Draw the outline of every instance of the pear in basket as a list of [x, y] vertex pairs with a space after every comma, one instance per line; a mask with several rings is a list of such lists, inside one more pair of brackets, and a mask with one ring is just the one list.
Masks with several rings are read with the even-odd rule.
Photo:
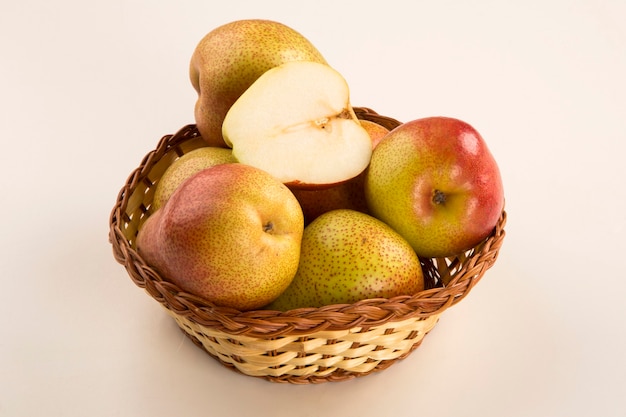
[[298, 266], [303, 228], [303, 216], [299, 204], [287, 187], [265, 172], [253, 167], [237, 163], [230, 163], [210, 167], [195, 174], [181, 184], [163, 207], [150, 216], [139, 231], [137, 245], [139, 254], [166, 279], [178, 285], [182, 290], [199, 296], [217, 305], [246, 310], [259, 308], [274, 300], [291, 283]]
[[341, 209], [328, 212], [321, 215], [305, 228], [302, 243], [300, 262], [295, 278], [286, 291], [267, 307], [268, 309], [287, 310], [303, 307], [320, 307], [328, 305], [354, 303], [361, 300], [381, 297], [386, 298], [402, 295], [412, 295], [424, 289], [424, 278], [419, 259], [408, 243], [387, 225], [371, 216], [357, 211]]
[[365, 183], [365, 193], [371, 213], [392, 227], [410, 243], [419, 256], [432, 258], [454, 256], [475, 246], [491, 234], [500, 218], [504, 205], [503, 186], [498, 166], [481, 135], [470, 125], [458, 119], [447, 117], [429, 117], [411, 121], [397, 127], [388, 134], [374, 150]]
[[232, 155], [232, 151], [228, 148], [210, 147], [202, 147], [188, 152], [172, 163], [165, 171], [157, 184], [153, 201], [152, 210], [156, 210], [164, 205], [169, 198], [182, 182], [196, 173], [204, 169], [220, 164], [237, 162]]

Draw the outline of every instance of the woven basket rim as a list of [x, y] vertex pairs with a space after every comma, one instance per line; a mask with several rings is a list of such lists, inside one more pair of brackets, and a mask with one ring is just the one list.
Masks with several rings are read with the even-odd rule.
[[[134, 283], [172, 313], [183, 316], [195, 323], [231, 334], [244, 334], [252, 337], [271, 338], [283, 335], [303, 335], [324, 330], [343, 330], [356, 327], [367, 328], [414, 317], [427, 317], [440, 314], [463, 299], [496, 261], [505, 235], [506, 211], [502, 211], [500, 218], [491, 235], [477, 246], [455, 257], [423, 260], [423, 268], [435, 277], [436, 285], [419, 293], [394, 297], [389, 299], [381, 298], [363, 300], [350, 304], [330, 305], [318, 308], [303, 308], [287, 311], [261, 310], [245, 311], [219, 306], [187, 292], [165, 279], [142, 259], [123, 230], [128, 223], [136, 221], [126, 213], [138, 185], [150, 183], [150, 171], [164, 156], [174, 153], [180, 156], [179, 146], [187, 141], [201, 138], [194, 124], [188, 124], [172, 135], [164, 135], [155, 148], [145, 156], [138, 167], [131, 173], [119, 193], [109, 219], [109, 238], [116, 261], [124, 266]], [[371, 120], [391, 130], [402, 123], [395, 119], [383, 116], [366, 107], [355, 107], [355, 112], [360, 119]], [[149, 215], [149, 202], [141, 201], [136, 211]]]

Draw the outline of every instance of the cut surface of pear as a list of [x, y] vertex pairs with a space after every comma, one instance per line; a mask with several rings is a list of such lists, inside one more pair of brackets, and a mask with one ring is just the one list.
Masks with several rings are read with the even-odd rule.
[[372, 152], [372, 143], [368, 133], [360, 124], [350, 103], [349, 87], [342, 75], [327, 65], [306, 61], [298, 61], [283, 64], [269, 70], [256, 80], [231, 107], [224, 120], [223, 134], [226, 144], [232, 147], [234, 156], [238, 161], [267, 171], [286, 184], [306, 186], [323, 186], [344, 182], [362, 173], [369, 163]]

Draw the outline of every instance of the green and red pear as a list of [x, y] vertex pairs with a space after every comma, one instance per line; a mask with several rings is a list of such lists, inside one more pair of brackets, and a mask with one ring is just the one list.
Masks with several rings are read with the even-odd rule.
[[137, 239], [137, 248], [140, 255], [166, 278], [187, 292], [194, 294], [218, 305], [244, 310], [259, 308], [274, 300], [287, 288], [297, 271], [303, 227], [303, 216], [298, 202], [288, 188], [269, 174], [256, 168], [238, 163], [228, 163], [211, 167], [198, 172], [183, 182], [170, 197], [164, 206], [149, 217], [140, 229]]
[[374, 151], [365, 181], [365, 193], [371, 214], [385, 222], [407, 239], [420, 257], [443, 257], [456, 255], [475, 246], [491, 234], [504, 208], [504, 191], [499, 168], [485, 141], [475, 128], [464, 121], [448, 117], [428, 117], [405, 123], [392, 130], [378, 145]]

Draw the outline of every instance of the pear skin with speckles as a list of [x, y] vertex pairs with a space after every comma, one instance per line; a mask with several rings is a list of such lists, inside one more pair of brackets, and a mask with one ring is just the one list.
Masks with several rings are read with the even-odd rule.
[[386, 223], [400, 234], [410, 243], [417, 254], [423, 258], [439, 258], [455, 256], [476, 246], [493, 232], [504, 207], [504, 188], [498, 165], [486, 142], [477, 130], [467, 122], [451, 117], [434, 116], [412, 120], [397, 127], [384, 137], [373, 152], [365, 181], [365, 194], [370, 214]]
[[286, 186], [264, 171], [244, 164], [229, 163], [214, 166], [198, 172], [183, 182], [170, 197], [165, 205], [150, 216], [139, 230], [136, 243], [138, 254], [167, 280], [171, 281], [183, 290], [218, 305], [245, 311], [265, 306], [279, 296], [290, 284], [298, 268], [301, 240], [304, 228], [302, 211], [295, 197]]
[[353, 210], [341, 209], [327, 212], [319, 216], [305, 228], [302, 240], [300, 260], [298, 270], [290, 286], [273, 302], [266, 308], [283, 311], [300, 308], [353, 303], [363, 299], [380, 298], [390, 298], [400, 295], [412, 295], [424, 289], [424, 279], [419, 259], [407, 241], [385, 224], [369, 215]]
[[216, 147], [203, 147], [193, 150], [185, 154], [171, 164], [163, 174], [156, 186], [155, 194], [153, 200], [152, 211], [156, 210], [164, 205], [172, 194], [185, 179], [202, 170], [213, 166], [225, 163], [233, 163], [237, 162], [232, 153], [232, 149]]
[[295, 61], [310, 61], [327, 64], [323, 56], [310, 41], [297, 31], [281, 23], [260, 19], [247, 19], [229, 22], [212, 30], [201, 39], [192, 55], [189, 72], [191, 84], [198, 94], [195, 110], [195, 118], [198, 129], [204, 139], [212, 146], [226, 147], [222, 134], [223, 121], [230, 107], [257, 78], [268, 70], [286, 62]]

